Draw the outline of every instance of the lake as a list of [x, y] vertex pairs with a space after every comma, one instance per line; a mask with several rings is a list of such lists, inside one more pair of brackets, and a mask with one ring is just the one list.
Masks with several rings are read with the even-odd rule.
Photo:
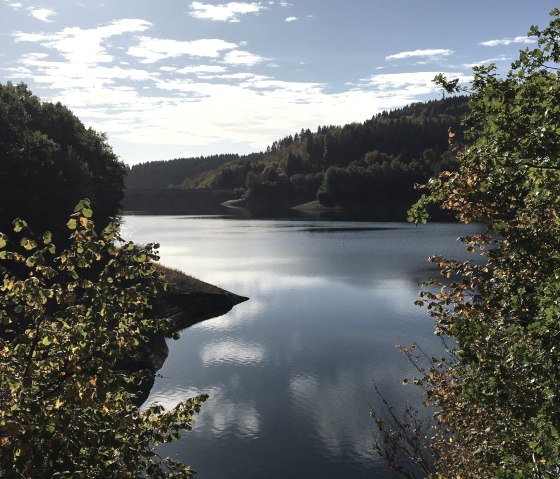
[[159, 242], [162, 263], [250, 299], [225, 315], [184, 330], [179, 341], [169, 341], [170, 354], [155, 383], [148, 401], [171, 405], [204, 391], [210, 395], [197, 419], [196, 427], [179, 441], [163, 448], [161, 453], [184, 461], [198, 471], [197, 477], [225, 479], [326, 478], [396, 478], [375, 455], [372, 444], [374, 425], [368, 415], [371, 407], [379, 407], [374, 384], [397, 409], [422, 400], [415, 385], [402, 386], [402, 379], [414, 376], [411, 367], [395, 346], [417, 342], [430, 353], [442, 350], [439, 340], [433, 334], [432, 322], [425, 310], [414, 305], [419, 290], [418, 281], [438, 274], [427, 258], [433, 254], [466, 259], [459, 236], [479, 232], [481, 226], [435, 223], [416, 227], [405, 223], [384, 223], [290, 220], [257, 220], [217, 217], [125, 216], [124, 237], [140, 243]]

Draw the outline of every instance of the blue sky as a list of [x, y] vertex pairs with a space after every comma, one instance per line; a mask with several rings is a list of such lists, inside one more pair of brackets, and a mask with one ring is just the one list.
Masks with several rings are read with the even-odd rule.
[[504, 72], [519, 49], [532, 46], [526, 36], [531, 24], [548, 25], [550, 10], [558, 4], [549, 0], [472, 0], [460, 2], [437, 0], [356, 0], [228, 1], [146, 0], [0, 0], [0, 83], [24, 81], [35, 94], [48, 101], [60, 101], [74, 111], [86, 125], [107, 133], [113, 149], [128, 164], [186, 156], [261, 151], [274, 141], [304, 128], [364, 121], [380, 111], [441, 96], [430, 80], [439, 72], [468, 81], [472, 65], [493, 61]]

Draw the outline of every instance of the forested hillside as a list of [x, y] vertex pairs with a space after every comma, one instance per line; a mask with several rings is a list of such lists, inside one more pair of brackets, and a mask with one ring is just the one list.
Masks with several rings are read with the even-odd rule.
[[468, 110], [466, 96], [445, 99], [413, 104], [397, 110], [378, 114], [363, 123], [353, 123], [342, 126], [319, 126], [315, 132], [305, 129], [274, 142], [263, 152], [244, 156], [236, 155], [221, 155], [144, 163], [131, 168], [127, 181], [128, 190], [174, 188], [236, 190], [242, 197], [241, 205], [253, 209], [264, 209], [272, 207], [289, 207], [316, 199], [325, 205], [341, 205], [347, 207], [382, 202], [411, 204], [417, 195], [413, 188], [414, 183], [422, 182], [443, 169], [453, 169], [455, 159], [448, 149], [448, 129], [459, 132], [460, 122]]
[[68, 108], [61, 104], [43, 101], [29, 90], [25, 84], [8, 83], [0, 86], [0, 232], [10, 231], [13, 218], [20, 217], [32, 224], [36, 232], [43, 232], [48, 229], [61, 241], [68, 235], [66, 222], [75, 205], [83, 198], [89, 198], [96, 213], [97, 226], [102, 227], [119, 212], [124, 186], [126, 167], [117, 157], [108, 143], [105, 135], [85, 126]]
[[194, 178], [203, 173], [214, 170], [222, 165], [239, 160], [240, 156], [236, 154], [223, 154], [204, 157], [185, 158], [181, 158], [165, 161], [157, 161], [139, 164], [132, 167], [127, 177], [127, 188], [135, 189], [138, 188], [152, 189], [174, 187], [183, 182], [183, 179]]

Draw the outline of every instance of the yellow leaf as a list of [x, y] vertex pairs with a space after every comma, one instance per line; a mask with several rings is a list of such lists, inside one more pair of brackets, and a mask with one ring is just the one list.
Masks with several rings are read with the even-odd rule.
[[34, 249], [37, 245], [35, 241], [25, 237], [21, 239], [20, 244], [23, 247], [28, 251]]

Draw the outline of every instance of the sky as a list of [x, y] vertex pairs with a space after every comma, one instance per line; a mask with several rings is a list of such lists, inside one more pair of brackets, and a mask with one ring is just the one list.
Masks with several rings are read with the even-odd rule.
[[505, 73], [520, 49], [534, 46], [526, 35], [531, 25], [547, 26], [551, 9], [560, 5], [552, 0], [293, 0], [289, 1], [141, 0], [0, 0], [0, 84], [25, 82], [33, 93], [46, 101], [60, 102], [69, 107], [86, 125], [106, 134], [115, 152], [127, 164], [184, 157], [262, 151], [274, 141], [308, 128], [314, 131], [320, 125], [339, 125], [364, 121], [382, 111], [442, 96], [431, 80], [439, 72], [468, 83], [474, 65], [492, 62]]

